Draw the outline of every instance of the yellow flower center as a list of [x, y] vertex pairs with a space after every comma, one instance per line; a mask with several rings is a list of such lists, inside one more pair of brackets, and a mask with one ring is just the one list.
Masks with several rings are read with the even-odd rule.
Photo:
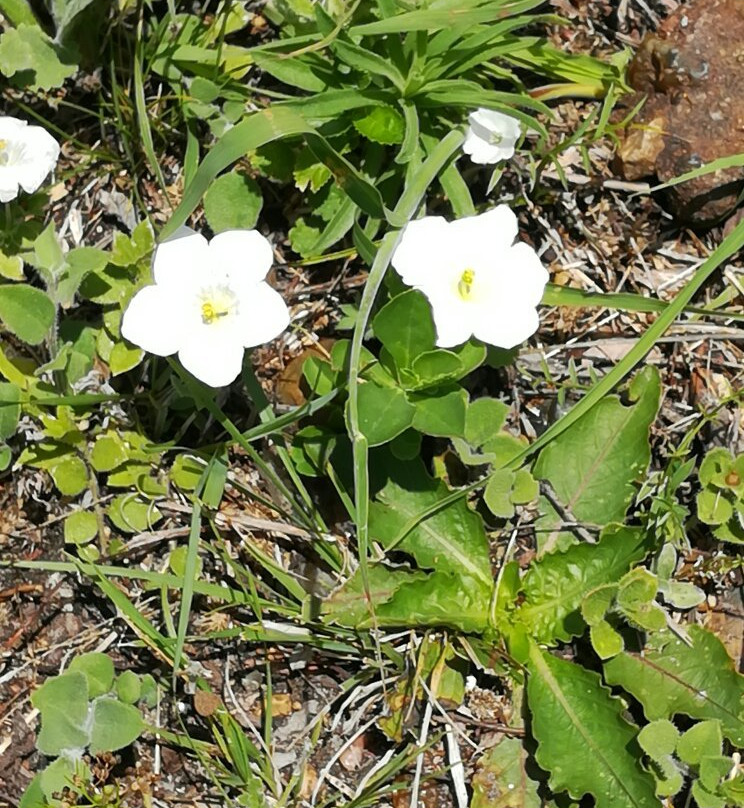
[[489, 141], [491, 145], [498, 145], [503, 141], [504, 137], [502, 133], [496, 132], [491, 132], [490, 134]]
[[463, 300], [468, 300], [472, 294], [472, 287], [475, 277], [475, 271], [469, 268], [464, 270], [458, 283], [457, 288], [458, 293]]
[[0, 139], [0, 165], [7, 165], [9, 161], [9, 155], [7, 150], [8, 144], [6, 140]]
[[229, 315], [229, 311], [225, 310], [218, 310], [213, 302], [207, 301], [201, 304], [201, 310], [202, 320], [205, 324], [209, 325], [215, 322], [219, 318]]

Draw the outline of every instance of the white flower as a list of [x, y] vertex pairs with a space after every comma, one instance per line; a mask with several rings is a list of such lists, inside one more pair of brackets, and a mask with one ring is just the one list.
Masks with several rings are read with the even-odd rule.
[[480, 164], [491, 164], [511, 158], [515, 150], [515, 145], [521, 133], [520, 124], [514, 117], [492, 110], [484, 108], [480, 108], [468, 116], [469, 125], [463, 145], [463, 151], [468, 154], [473, 162]]
[[255, 230], [234, 230], [221, 233], [208, 242], [203, 236], [186, 227], [181, 227], [173, 237], [158, 246], [153, 257], [153, 273], [155, 284], [142, 288], [133, 298], [123, 316], [121, 332], [126, 339], [153, 354], [167, 356], [177, 352], [182, 365], [201, 381], [213, 387], [220, 387], [231, 383], [240, 372], [245, 348], [262, 344], [279, 335], [289, 324], [289, 312], [281, 296], [264, 281], [274, 259], [269, 241]]
[[448, 222], [443, 217], [426, 217], [408, 223], [391, 262], [405, 283], [422, 291], [430, 302], [437, 335], [437, 345], [441, 347], [457, 346], [473, 336], [484, 342], [507, 349], [516, 346], [535, 332], [539, 324], [536, 308], [542, 297], [548, 274], [534, 250], [524, 242], [514, 243], [518, 230], [517, 218], [508, 206], [501, 205], [483, 214]]
[[0, 116], [0, 202], [6, 203], [16, 198], [19, 192], [19, 185], [26, 193], [32, 193], [38, 189], [57, 163], [60, 150], [59, 144], [46, 130], [38, 126], [28, 126], [26, 121], [8, 116]]

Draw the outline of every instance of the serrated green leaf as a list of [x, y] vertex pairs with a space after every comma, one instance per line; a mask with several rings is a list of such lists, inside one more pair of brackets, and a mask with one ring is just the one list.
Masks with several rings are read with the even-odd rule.
[[114, 677], [114, 667], [113, 662], [107, 654], [99, 652], [91, 652], [75, 657], [69, 667], [69, 671], [79, 671], [86, 677], [88, 688], [88, 699], [94, 699], [109, 692], [112, 688]]
[[623, 718], [623, 703], [611, 695], [597, 674], [542, 650], [533, 642], [530, 646], [527, 691], [532, 731], [537, 743], [536, 759], [541, 767], [550, 773], [550, 787], [553, 792], [567, 791], [575, 800], [589, 794], [594, 796], [597, 808], [648, 808], [658, 805], [653, 777], [641, 769], [636, 739], [637, 729]]
[[37, 345], [44, 340], [54, 321], [55, 311], [54, 305], [47, 295], [40, 290], [25, 284], [15, 284], [11, 285], [0, 285], [0, 319], [7, 328], [23, 341], [31, 345]]
[[9, 28], [0, 37], [0, 71], [4, 76], [16, 78], [13, 83], [17, 86], [34, 90], [46, 90], [62, 86], [66, 78], [70, 77], [77, 69], [77, 65], [61, 59], [61, 52], [39, 26], [34, 26], [23, 23], [16, 28]]
[[405, 121], [401, 113], [392, 107], [380, 106], [374, 108], [363, 116], [356, 117], [353, 122], [355, 129], [370, 141], [386, 145], [402, 144], [405, 134]]
[[91, 732], [90, 750], [92, 754], [115, 751], [127, 746], [137, 738], [144, 728], [144, 723], [138, 709], [132, 705], [123, 703], [117, 699], [109, 698], [100, 698], [93, 704], [93, 718]]
[[376, 462], [376, 470], [386, 475], [386, 482], [370, 508], [370, 535], [386, 548], [395, 543], [396, 550], [408, 553], [415, 558], [420, 568], [435, 569], [472, 578], [490, 587], [492, 579], [487, 539], [481, 518], [461, 499], [439, 510], [409, 530], [420, 514], [441, 501], [449, 493], [445, 484], [429, 476], [420, 460], [404, 462], [390, 456], [380, 456]]
[[49, 679], [31, 696], [31, 703], [41, 712], [41, 731], [37, 740], [37, 748], [45, 755], [58, 756], [66, 749], [75, 749], [82, 750], [89, 744], [88, 713], [89, 705], [87, 679], [83, 673], [69, 671]]
[[219, 177], [211, 184], [204, 197], [204, 212], [211, 229], [216, 233], [236, 229], [252, 229], [258, 220], [263, 203], [261, 191], [257, 183], [249, 177], [236, 171], [232, 171]]
[[477, 769], [472, 781], [473, 795], [469, 808], [543, 808], [544, 803], [538, 792], [539, 783], [529, 777], [527, 772], [529, 756], [522, 740], [515, 738], [503, 738], [498, 744], [487, 751], [478, 762]]
[[66, 517], [64, 524], [64, 537], [66, 543], [78, 544], [84, 544], [92, 540], [98, 534], [98, 522], [94, 513], [86, 511], [75, 511]]
[[660, 382], [657, 370], [649, 365], [638, 373], [629, 387], [629, 395], [634, 404], [625, 407], [615, 395], [604, 399], [542, 450], [532, 470], [536, 477], [549, 480], [560, 500], [578, 520], [600, 525], [622, 521], [635, 492], [634, 483], [644, 474], [650, 459], [648, 431], [658, 409], [660, 394]]
[[720, 640], [705, 629], [693, 625], [688, 628], [691, 647], [667, 630], [661, 631], [649, 639], [649, 647], [641, 654], [624, 652], [605, 664], [605, 677], [610, 684], [621, 686], [640, 702], [648, 719], [653, 720], [683, 714], [698, 719], [719, 719], [724, 735], [739, 747], [744, 746], [744, 722], [741, 717], [744, 694], [744, 678], [735, 669], [734, 664]]
[[358, 407], [359, 427], [371, 447], [381, 445], [393, 439], [412, 425], [415, 409], [408, 401], [404, 392], [398, 388], [383, 388], [370, 380], [359, 386], [358, 393]]
[[[375, 615], [380, 625], [399, 626], [447, 626], [469, 633], [481, 633], [487, 625], [491, 586], [481, 581], [449, 573], [435, 572], [424, 577], [410, 576], [394, 593], [390, 599], [376, 608]], [[371, 628], [374, 624], [370, 615], [360, 623], [360, 627]]]
[[537, 641], [551, 644], [557, 641], [566, 641], [584, 631], [585, 625], [579, 610], [583, 598], [591, 591], [602, 585], [616, 582], [637, 562], [645, 556], [647, 538], [639, 529], [611, 525], [604, 530], [597, 544], [574, 545], [564, 552], [545, 555], [533, 564], [523, 581], [524, 601], [514, 614], [529, 628], [531, 634]]

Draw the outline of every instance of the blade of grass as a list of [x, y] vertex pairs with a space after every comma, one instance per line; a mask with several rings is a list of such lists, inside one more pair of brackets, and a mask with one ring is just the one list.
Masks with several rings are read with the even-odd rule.
[[[368, 524], [369, 508], [368, 443], [360, 427], [359, 410], [359, 385], [362, 362], [362, 345], [375, 300], [394, 252], [402, 236], [403, 230], [389, 231], [383, 238], [371, 268], [364, 288], [350, 347], [347, 420], [352, 444], [354, 476], [354, 509], [356, 517], [357, 538], [360, 569], [371, 617], [375, 621], [369, 590], [367, 561], [369, 542]], [[463, 132], [454, 130], [433, 148], [412, 181], [405, 189], [394, 211], [394, 217], [407, 222], [414, 217], [429, 186], [457, 152], [463, 140]]]

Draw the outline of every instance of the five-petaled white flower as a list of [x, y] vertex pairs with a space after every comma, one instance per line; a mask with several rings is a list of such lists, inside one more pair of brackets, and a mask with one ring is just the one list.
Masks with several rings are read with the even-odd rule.
[[124, 337], [150, 353], [165, 357], [177, 352], [182, 365], [201, 381], [213, 387], [225, 386], [233, 381], [241, 371], [244, 349], [264, 343], [279, 335], [289, 324], [289, 312], [281, 296], [264, 281], [273, 261], [272, 248], [267, 239], [256, 230], [234, 230], [221, 233], [208, 242], [203, 236], [183, 226], [172, 238], [158, 245], [153, 258], [153, 273], [155, 284], [144, 287], [133, 298], [123, 316], [121, 332]]
[[450, 347], [459, 345], [473, 336], [484, 342], [506, 349], [516, 346], [535, 332], [539, 324], [536, 308], [542, 296], [549, 275], [534, 250], [524, 242], [513, 243], [518, 233], [517, 218], [507, 205], [500, 205], [482, 214], [449, 222], [441, 217], [425, 217], [408, 223], [391, 262], [405, 283], [422, 291], [430, 301], [439, 347]]
[[515, 145], [520, 136], [521, 130], [519, 122], [513, 117], [496, 111], [484, 108], [479, 108], [468, 116], [469, 125], [462, 148], [472, 161], [479, 164], [491, 164], [511, 158], [515, 150]]
[[60, 150], [59, 144], [46, 130], [38, 126], [28, 126], [26, 121], [11, 116], [0, 116], [0, 202], [6, 203], [16, 198], [19, 192], [19, 186], [28, 194], [36, 191], [56, 165]]

